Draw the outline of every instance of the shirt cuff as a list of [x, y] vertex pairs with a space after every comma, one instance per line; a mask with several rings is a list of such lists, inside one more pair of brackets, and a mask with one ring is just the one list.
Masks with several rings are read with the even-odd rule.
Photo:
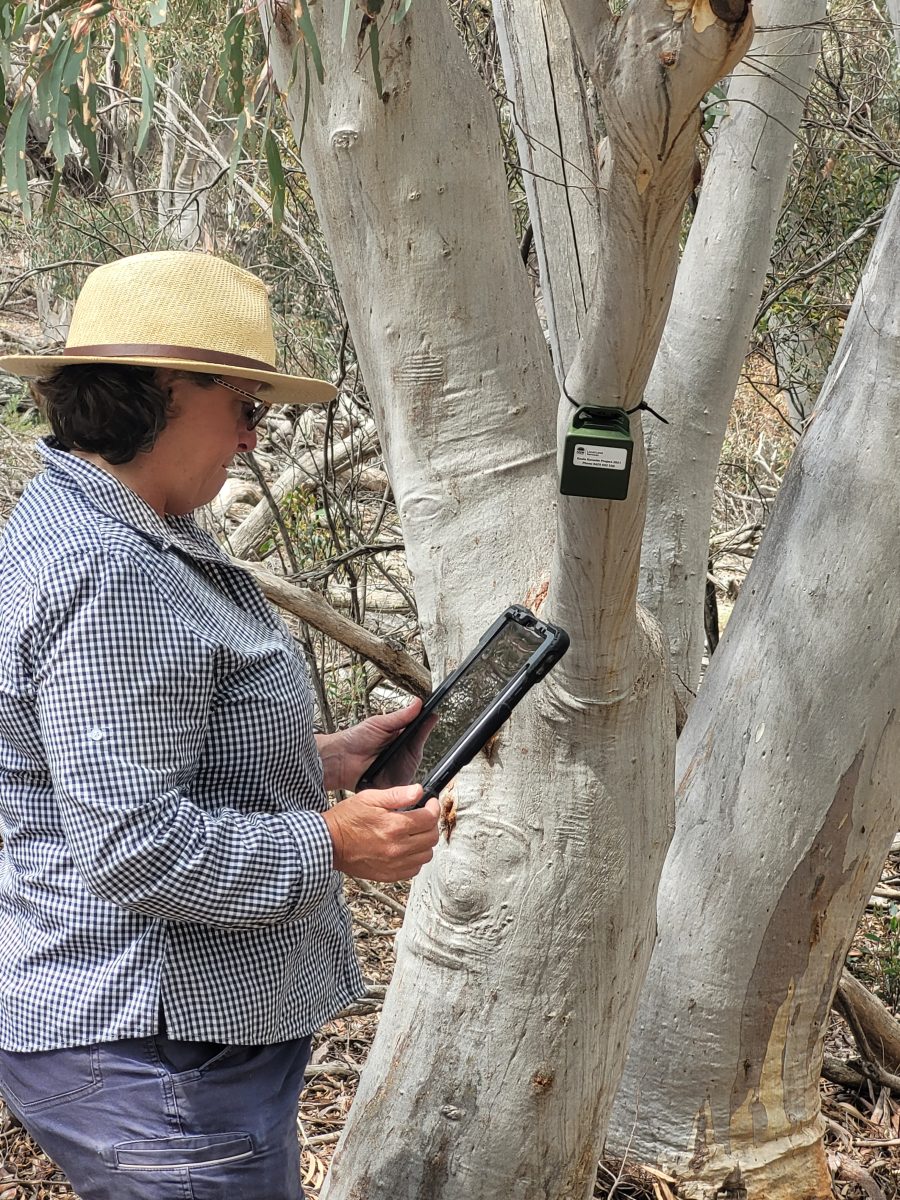
[[334, 875], [333, 843], [322, 813], [310, 809], [284, 814], [290, 818], [290, 824], [299, 852], [299, 869], [298, 873], [299, 893], [295, 917], [301, 917], [322, 903], [329, 893]]

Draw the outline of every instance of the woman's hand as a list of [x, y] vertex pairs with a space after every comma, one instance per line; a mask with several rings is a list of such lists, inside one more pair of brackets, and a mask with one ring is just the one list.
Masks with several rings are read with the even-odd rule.
[[[420, 712], [423, 702], [416, 698], [407, 706], [394, 712], [371, 717], [352, 728], [328, 735], [324, 734], [316, 735], [316, 743], [323, 762], [326, 790], [353, 790], [365, 770], [375, 758]], [[413, 777], [417, 763], [410, 762], [409, 779]]]
[[431, 857], [439, 836], [438, 826], [439, 804], [431, 797], [422, 808], [410, 809], [423, 795], [422, 787], [417, 785], [386, 790], [367, 790], [349, 797], [322, 814], [332, 839], [334, 868], [354, 877], [381, 882], [390, 882], [411, 879]]

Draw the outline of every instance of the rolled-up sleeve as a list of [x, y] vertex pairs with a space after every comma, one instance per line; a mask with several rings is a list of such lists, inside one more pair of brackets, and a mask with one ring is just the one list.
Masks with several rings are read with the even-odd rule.
[[150, 573], [134, 560], [107, 555], [67, 565], [50, 584], [45, 580], [33, 600], [31, 655], [36, 705], [54, 789], [71, 854], [88, 891], [112, 903], [152, 917], [230, 928], [286, 923], [303, 917], [323, 901], [333, 880], [332, 844], [321, 812], [299, 807], [270, 812], [243, 793], [238, 801], [223, 782], [221, 798], [192, 800], [192, 784], [205, 751], [208, 728], [222, 674], [223, 649], [188, 625], [161, 596]]

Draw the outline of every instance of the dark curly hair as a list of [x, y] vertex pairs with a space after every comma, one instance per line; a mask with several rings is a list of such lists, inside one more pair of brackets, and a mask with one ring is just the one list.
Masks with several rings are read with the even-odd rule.
[[[75, 449], [97, 454], [112, 465], [128, 463], [139, 453], [149, 451], [166, 425], [171, 409], [172, 400], [170, 387], [162, 383], [157, 368], [119, 364], [96, 363], [65, 366], [32, 385], [41, 408], [52, 429], [54, 446], [66, 450]], [[184, 378], [203, 386], [213, 386], [213, 377], [203, 373], [172, 371], [168, 378]]]

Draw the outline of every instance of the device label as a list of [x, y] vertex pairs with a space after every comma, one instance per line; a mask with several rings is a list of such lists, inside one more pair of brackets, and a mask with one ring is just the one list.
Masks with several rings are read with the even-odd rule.
[[596, 468], [611, 470], [623, 470], [627, 467], [628, 453], [625, 449], [606, 446], [599, 446], [584, 444], [579, 444], [574, 447], [573, 466]]

